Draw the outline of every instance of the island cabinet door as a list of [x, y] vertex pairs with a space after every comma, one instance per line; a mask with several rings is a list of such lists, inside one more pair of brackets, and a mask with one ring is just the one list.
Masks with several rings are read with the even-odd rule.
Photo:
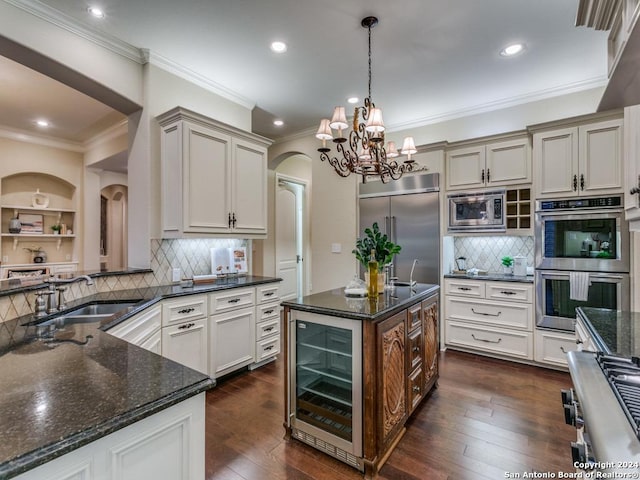
[[438, 297], [422, 301], [424, 346], [424, 353], [425, 395], [429, 390], [437, 382], [438, 376], [438, 371], [439, 337], [438, 333], [439, 311], [439, 307]]
[[379, 437], [378, 451], [385, 451], [403, 427], [407, 416], [407, 398], [406, 381], [407, 377], [406, 360], [406, 347], [407, 329], [406, 324], [407, 314], [405, 310], [377, 324], [376, 330], [377, 356], [380, 361], [380, 371], [378, 371], [377, 393], [378, 399], [378, 439]]

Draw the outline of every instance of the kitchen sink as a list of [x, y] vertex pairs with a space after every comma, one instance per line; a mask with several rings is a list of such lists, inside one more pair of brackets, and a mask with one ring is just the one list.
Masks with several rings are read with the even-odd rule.
[[133, 302], [96, 303], [84, 306], [36, 324], [37, 327], [45, 327], [60, 328], [66, 325], [95, 322], [110, 317], [116, 313], [124, 311], [130, 311], [137, 305], [138, 301]]
[[398, 287], [405, 287], [414, 286], [416, 285], [416, 281], [411, 282], [403, 281], [393, 281], [392, 285]]
[[118, 303], [99, 303], [87, 305], [71, 311], [63, 315], [65, 318], [74, 317], [107, 317], [124, 310], [130, 311], [138, 302], [120, 302]]

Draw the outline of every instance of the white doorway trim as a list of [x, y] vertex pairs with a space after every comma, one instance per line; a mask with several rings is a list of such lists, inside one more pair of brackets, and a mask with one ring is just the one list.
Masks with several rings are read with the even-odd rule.
[[[302, 179], [276, 173], [275, 178], [275, 260], [276, 276], [283, 278], [283, 285], [285, 289], [281, 298], [290, 299], [307, 294], [308, 280], [308, 221], [307, 208], [308, 182]], [[294, 195], [295, 208], [288, 202], [284, 203], [280, 194], [287, 191]], [[292, 290], [292, 269], [295, 269], [295, 294]], [[283, 235], [296, 237], [285, 240], [286, 245], [281, 241]]]

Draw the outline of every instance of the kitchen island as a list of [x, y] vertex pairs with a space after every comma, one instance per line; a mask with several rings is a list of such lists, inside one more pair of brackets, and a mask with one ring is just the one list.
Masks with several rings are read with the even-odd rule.
[[283, 302], [286, 381], [285, 386], [285, 426], [287, 437], [302, 441], [364, 472], [367, 477], [375, 476], [406, 430], [407, 420], [436, 384], [438, 376], [438, 343], [439, 285], [418, 284], [413, 287], [395, 287], [373, 299], [346, 297], [342, 288]]

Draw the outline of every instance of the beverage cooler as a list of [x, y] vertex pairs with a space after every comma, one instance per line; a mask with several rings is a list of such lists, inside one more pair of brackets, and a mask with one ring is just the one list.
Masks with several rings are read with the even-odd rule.
[[299, 311], [292, 311], [289, 327], [291, 347], [290, 366], [290, 394], [288, 410], [292, 436], [364, 471], [362, 460], [362, 321], [358, 320], [342, 319], [316, 314], [312, 315]]

